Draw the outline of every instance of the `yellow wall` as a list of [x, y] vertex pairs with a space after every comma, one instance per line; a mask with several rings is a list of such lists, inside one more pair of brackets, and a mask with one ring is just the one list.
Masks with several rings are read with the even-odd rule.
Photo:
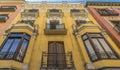
[[[79, 27], [80, 29], [83, 26], [97, 26], [97, 28], [93, 28], [89, 29], [86, 28], [80, 31], [79, 34], [80, 36], [76, 38], [73, 34], [72, 24], [76, 24], [72, 17], [70, 17], [70, 8], [67, 8], [67, 10], [65, 13], [62, 7], [59, 8], [64, 12], [64, 17], [62, 18], [63, 22], [64, 24], [65, 22], [65, 26], [67, 30], [67, 35], [46, 35], [45, 36], [44, 31], [46, 24], [46, 19], [47, 21], [46, 14], [47, 10], [45, 11], [44, 12], [40, 6], [39, 9], [39, 13], [40, 11], [39, 15], [41, 15], [36, 19], [35, 24], [38, 24], [39, 26], [38, 33], [39, 33], [36, 38], [34, 36], [33, 38], [32, 32], [28, 31], [30, 30], [24, 29], [13, 29], [9, 32], [25, 32], [29, 34], [30, 36], [31, 34], [31, 39], [29, 44], [28, 47], [25, 58], [24, 59], [23, 63], [20, 63], [16, 61], [12, 60], [11, 61], [7, 60], [0, 60], [0, 68], [9, 67], [13, 67], [19, 70], [22, 69], [22, 64], [24, 63], [28, 64], [29, 68], [29, 70], [40, 70], [42, 56], [42, 52], [46, 51], [47, 53], [48, 49], [48, 41], [64, 41], [65, 51], [66, 53], [70, 51], [72, 51], [73, 59], [76, 70], [85, 70], [85, 63], [90, 62], [91, 62], [88, 56], [88, 54], [86, 50], [82, 40], [81, 37], [81, 36], [87, 32], [94, 32], [99, 33], [101, 32], [100, 27], [93, 17], [88, 12], [88, 18], [94, 23], [92, 24], [84, 24]], [[111, 61], [112, 60], [106, 60], [108, 61], [104, 61], [94, 62], [93, 65], [94, 65], [96, 69], [102, 67], [107, 66], [105, 65], [111, 66], [120, 66], [120, 60], [116, 60], [115, 62], [115, 60]], [[112, 46], [116, 52], [120, 54], [119, 50], [115, 44], [108, 35], [105, 35], [107, 40]], [[14, 24], [21, 19], [22, 19], [20, 15], [20, 14], [15, 18], [17, 19], [14, 19], [12, 24]], [[5, 39], [3, 35], [0, 39], [0, 46]], [[113, 62], [113, 64], [108, 63], [110, 62]], [[83, 7], [79, 7], [80, 10]], [[33, 29], [32, 27], [28, 25], [29, 27]], [[119, 62], [118, 65], [115, 63], [118, 62]], [[47, 9], [49, 9], [48, 6]], [[100, 64], [102, 63], [103, 65]], [[23, 25], [24, 27], [24, 24]]]

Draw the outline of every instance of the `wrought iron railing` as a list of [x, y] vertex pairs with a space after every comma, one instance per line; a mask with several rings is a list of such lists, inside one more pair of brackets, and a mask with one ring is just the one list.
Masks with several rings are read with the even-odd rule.
[[0, 52], [0, 60], [11, 60], [22, 61], [24, 56], [24, 52]]
[[32, 12], [26, 11], [28, 12], [21, 12], [21, 16], [25, 18], [31, 17], [36, 18], [39, 16], [39, 12]]
[[[68, 53], [49, 53], [43, 52], [42, 55], [42, 59], [41, 66], [40, 70], [76, 70], [74, 66], [74, 65], [72, 57], [72, 52]], [[49, 64], [49, 62], [50, 62], [50, 63]]]
[[46, 16], [47, 14], [47, 17], [54, 17], [55, 16], [60, 17], [64, 16], [63, 12], [47, 12]]
[[65, 25], [63, 24], [52, 24], [54, 25], [50, 24], [46, 24], [46, 29], [65, 29]]
[[119, 55], [113, 52], [107, 51], [107, 53], [103, 52], [98, 52], [97, 50], [96, 54], [94, 53], [90, 54], [90, 57], [92, 61], [102, 60], [105, 59], [109, 60], [114, 59], [119, 59], [120, 57]]

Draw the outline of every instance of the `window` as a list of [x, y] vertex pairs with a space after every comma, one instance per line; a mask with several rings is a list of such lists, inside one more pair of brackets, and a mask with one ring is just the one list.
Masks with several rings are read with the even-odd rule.
[[104, 59], [117, 59], [118, 58], [117, 54], [113, 51], [111, 47], [107, 42], [102, 35], [103, 34], [95, 33], [97, 34], [91, 33], [86, 33], [86, 34], [82, 36], [83, 42], [84, 40], [84, 46], [85, 44], [86, 48], [91, 60], [94, 61]]
[[75, 20], [77, 25], [80, 26], [82, 24], [84, 24], [88, 22], [85, 20]]
[[73, 13], [75, 12], [76, 13], [81, 11], [78, 9], [71, 9], [70, 12]]
[[1, 48], [0, 49], [0, 59], [13, 59], [18, 61], [22, 61], [26, 51], [30, 38], [30, 36], [24, 33], [11, 33], [5, 41]]
[[36, 9], [29, 9], [29, 12], [38, 12], [40, 10]]
[[66, 67], [65, 54], [64, 46], [63, 42], [51, 42], [50, 44], [49, 42], [48, 51], [48, 67], [58, 67], [62, 68]]
[[59, 9], [51, 9], [48, 11], [53, 12], [59, 12]]
[[15, 6], [0, 6], [0, 8], [6, 8], [15, 9], [16, 11], [17, 7]]
[[8, 14], [0, 14], [0, 22], [4, 22], [9, 18]]
[[19, 22], [22, 23], [28, 24], [32, 26], [34, 25], [34, 20], [23, 20]]
[[16, 6], [0, 6], [0, 12], [13, 12], [18, 8]]
[[111, 22], [114, 26], [117, 31], [120, 32], [120, 21], [111, 21]]
[[118, 16], [120, 14], [114, 10], [111, 10], [107, 8], [101, 9], [97, 9], [96, 7], [97, 12], [102, 16]]
[[65, 28], [64, 23], [63, 25], [61, 20], [48, 20], [47, 23], [47, 27], [46, 25], [47, 29], [64, 29]]

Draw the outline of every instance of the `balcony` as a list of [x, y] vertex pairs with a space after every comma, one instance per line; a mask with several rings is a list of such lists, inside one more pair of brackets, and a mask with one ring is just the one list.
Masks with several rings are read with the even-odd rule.
[[47, 15], [46, 13], [47, 17], [62, 17], [63, 16], [63, 12], [61, 10], [57, 9], [50, 9], [49, 11], [48, 9]]
[[[74, 66], [73, 60], [72, 57], [72, 53], [71, 52], [69, 53], [49, 53], [43, 52], [42, 55], [42, 59], [41, 66], [40, 70], [76, 70]], [[52, 57], [57, 57], [55, 56], [60, 57], [55, 60], [56, 59], [48, 59]], [[65, 59], [63, 59], [61, 58], [65, 57]], [[51, 63], [49, 63], [50, 60]]]
[[24, 32], [29, 34], [32, 35], [33, 33], [38, 34], [38, 27], [40, 27], [36, 24], [35, 26], [33, 23], [33, 25], [25, 23], [15, 23], [17, 24], [13, 24], [10, 28], [5, 31], [5, 33], [14, 32]]
[[66, 29], [64, 24], [58, 24], [54, 25], [46, 24], [46, 28], [44, 29], [44, 33], [47, 35], [66, 35], [67, 33], [67, 29]]
[[8, 14], [0, 14], [0, 22], [6, 22], [9, 17]]
[[16, 6], [0, 6], [0, 12], [13, 12], [18, 8]]
[[31, 10], [26, 10], [23, 12], [21, 12], [21, 15], [24, 20], [35, 20], [39, 15], [39, 10], [37, 9], [29, 9]]
[[93, 22], [92, 21], [84, 20], [75, 20], [77, 26], [79, 26], [83, 24], [89, 24], [87, 23], [93, 24]]
[[76, 17], [86, 17], [86, 15], [85, 10], [73, 9], [71, 9], [70, 13], [72, 18], [73, 16], [73, 18]]

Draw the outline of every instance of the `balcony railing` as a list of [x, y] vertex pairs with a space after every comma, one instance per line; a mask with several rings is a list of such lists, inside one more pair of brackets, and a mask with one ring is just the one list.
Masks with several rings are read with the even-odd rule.
[[58, 34], [63, 35], [67, 34], [67, 29], [66, 29], [64, 24], [50, 25], [52, 24], [46, 24], [46, 28], [44, 29], [44, 33], [48, 35], [53, 35], [51, 34], [55, 35], [53, 34], [58, 35], [60, 35]]
[[23, 52], [19, 51], [21, 52], [0, 52], [0, 60], [13, 60], [20, 61], [20, 63], [23, 59], [24, 55], [24, 50]]
[[39, 15], [39, 13], [38, 9], [29, 9], [31, 10], [26, 10], [23, 12], [21, 12], [21, 15], [23, 19], [27, 19], [31, 20], [33, 17], [34, 21]]
[[6, 22], [9, 17], [8, 18], [8, 14], [0, 14], [0, 22]]
[[90, 53], [90, 57], [92, 61], [103, 60], [113, 60], [120, 59], [120, 56], [118, 54], [108, 51], [106, 52], [108, 53], [98, 51], [97, 50], [95, 55], [95, 53], [91, 54]]
[[76, 24], [79, 26], [83, 24], [89, 24], [87, 23], [93, 24], [93, 22], [92, 21], [82, 20], [75, 20]]
[[71, 17], [86, 17], [87, 15], [86, 16], [87, 12], [86, 14], [85, 10], [73, 9], [70, 11]]
[[47, 12], [46, 16], [49, 17], [55, 17], [53, 16], [58, 17], [62, 17], [63, 16], [63, 12]]
[[[41, 62], [41, 67], [40, 70], [76, 70], [74, 66], [74, 63], [73, 64], [72, 53], [70, 52], [70, 53], [46, 53], [46, 52], [44, 52], [42, 53], [42, 62]], [[51, 59], [48, 59], [52, 57], [59, 57], [57, 59], [54, 59], [54, 58]], [[61, 58], [66, 57], [64, 59]], [[57, 61], [56, 60], [57, 60]], [[56, 62], [55, 61], [56, 61]], [[50, 62], [50, 63], [49, 62]], [[51, 63], [52, 62], [52, 63]], [[54, 63], [55, 62], [55, 63]]]
[[16, 6], [0, 6], [0, 12], [13, 12], [18, 8]]

